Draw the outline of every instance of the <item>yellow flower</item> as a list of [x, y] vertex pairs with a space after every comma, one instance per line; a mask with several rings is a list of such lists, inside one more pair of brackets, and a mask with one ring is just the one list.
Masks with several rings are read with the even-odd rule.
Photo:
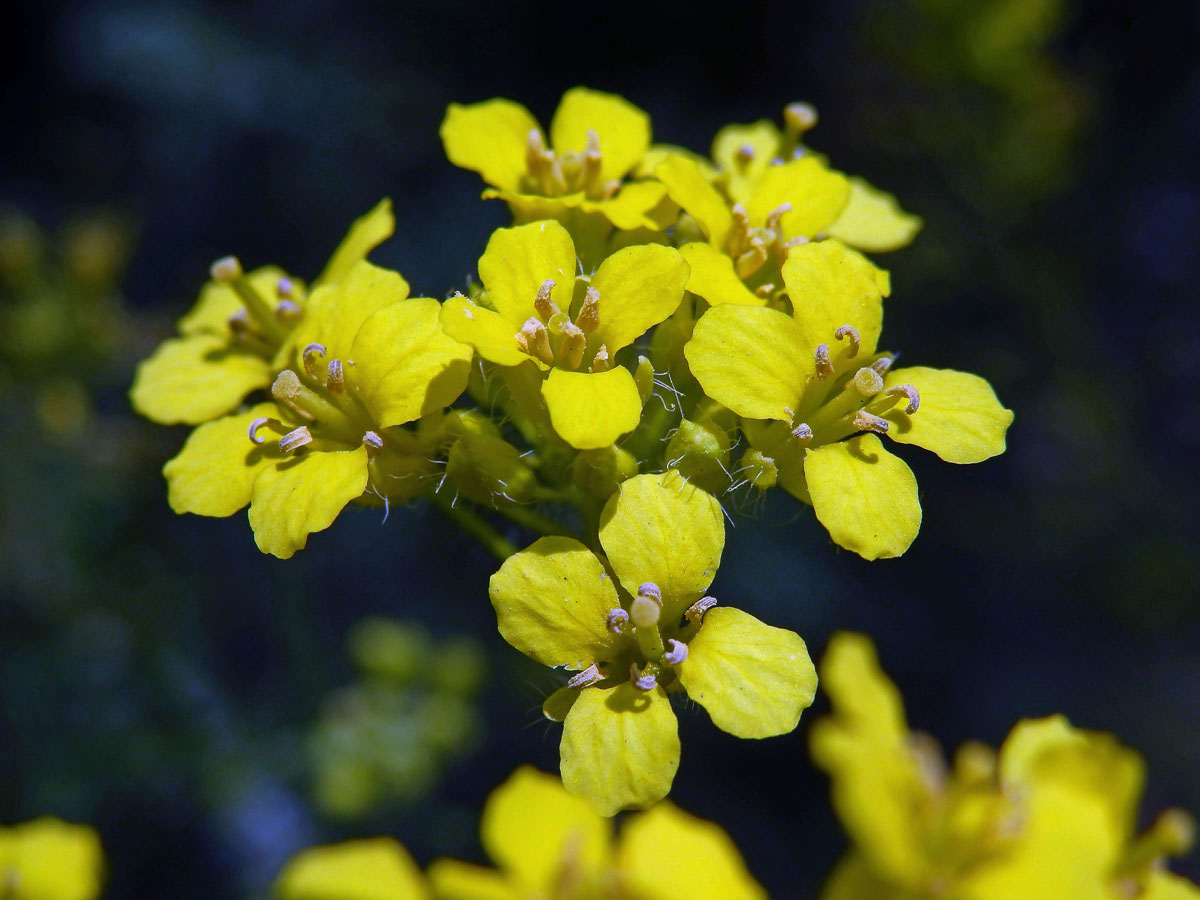
[[[246, 275], [232, 256], [213, 265], [211, 281], [205, 285], [195, 306], [179, 323], [180, 336], [168, 340], [139, 365], [129, 397], [136, 411], [161, 424], [200, 424], [234, 410], [251, 391], [269, 386], [277, 369], [278, 356], [306, 310], [305, 287], [275, 266], [262, 267]], [[313, 287], [339, 283], [368, 252], [392, 234], [394, 225], [390, 200], [386, 199], [354, 223]]]
[[499, 869], [491, 869], [448, 859], [436, 860], [427, 873], [438, 900], [531, 900], [550, 897], [566, 900], [716, 900], [765, 900], [765, 891], [751, 878], [737, 849], [719, 826], [691, 817], [667, 801], [627, 820], [614, 846], [611, 821], [599, 815], [584, 801], [567, 792], [558, 779], [523, 766], [490, 795], [484, 810], [480, 831], [484, 847]]
[[835, 869], [822, 894], [822, 900], [934, 900], [939, 897], [960, 900], [1119, 900], [1130, 897], [1198, 899], [1200, 889], [1162, 869], [1162, 856], [1184, 850], [1190, 842], [1191, 821], [1176, 809], [1165, 812], [1147, 834], [1135, 838], [1133, 829], [1144, 776], [1141, 759], [1108, 735], [1074, 729], [1060, 716], [1019, 722], [997, 753], [979, 743], [964, 744], [948, 769], [932, 739], [907, 731], [900, 695], [880, 670], [871, 643], [861, 635], [841, 634], [834, 636], [821, 666], [822, 683], [831, 699], [833, 714], [815, 723], [811, 735], [813, 759], [832, 776], [834, 807], [854, 846]]
[[[313, 292], [304, 318], [289, 340], [291, 369], [282, 370], [271, 387], [272, 400], [199, 426], [178, 455], [164, 466], [171, 506], [175, 512], [226, 517], [250, 504], [249, 517], [260, 550], [285, 559], [306, 544], [308, 534], [327, 528], [349, 501], [406, 501], [429, 485], [431, 445], [438, 441], [437, 414], [457, 398], [466, 385], [471, 349], [443, 335], [439, 322], [440, 303], [428, 298], [408, 299], [408, 286], [400, 275], [360, 260], [338, 283], [325, 284]], [[397, 427], [426, 416], [416, 432]]]
[[390, 838], [374, 838], [312, 848], [301, 852], [287, 864], [278, 877], [275, 886], [275, 896], [281, 900], [428, 900], [430, 894], [422, 874], [404, 847]]
[[650, 123], [648, 115], [619, 96], [578, 87], [565, 93], [551, 122], [549, 146], [539, 124], [524, 106], [509, 100], [495, 99], [469, 105], [450, 104], [440, 131], [448, 159], [457, 166], [478, 172], [494, 189], [483, 191], [484, 199], [499, 198], [507, 202], [518, 222], [548, 218], [565, 219], [571, 211], [600, 215], [617, 228], [662, 230], [669, 223], [656, 211], [666, 196], [664, 186], [652, 181], [632, 182], [625, 180], [640, 163], [650, 144]]
[[889, 291], [888, 275], [834, 239], [791, 248], [782, 276], [795, 312], [793, 317], [773, 309], [732, 305], [717, 306], [702, 315], [684, 352], [690, 367], [706, 394], [746, 419], [742, 425], [754, 450], [771, 460], [778, 471], [778, 484], [808, 504], [836, 543], [868, 559], [899, 556], [908, 548], [920, 528], [921, 513], [915, 479], [906, 464], [885, 450], [877, 435], [923, 447], [952, 463], [976, 463], [1002, 453], [1013, 414], [1001, 406], [988, 382], [969, 373], [920, 367], [892, 369], [893, 356], [876, 348], [882, 327], [882, 299]]
[[679, 761], [678, 725], [667, 694], [682, 691], [706, 709], [717, 727], [742, 738], [760, 738], [791, 732], [815, 693], [815, 673], [802, 639], [792, 632], [769, 626], [736, 609], [718, 606], [705, 592], [716, 573], [724, 543], [723, 517], [717, 501], [673, 473], [631, 477], [609, 500], [601, 516], [599, 538], [608, 566], [577, 540], [545, 537], [507, 560], [489, 583], [501, 635], [513, 646], [542, 663], [578, 672], [544, 706], [548, 717], [565, 720], [560, 749], [563, 780], [569, 791], [585, 797], [606, 816], [626, 807], [645, 807], [667, 795]]
[[445, 302], [441, 318], [447, 334], [474, 347], [482, 358], [502, 367], [523, 367], [536, 402], [544, 402], [554, 432], [578, 450], [606, 447], [639, 424], [643, 403], [631, 371], [615, 362], [617, 353], [667, 317], [680, 305], [689, 267], [675, 249], [655, 244], [626, 247], [605, 260], [592, 276], [579, 275], [574, 244], [566, 229], [554, 219], [495, 231], [478, 265], [484, 289], [480, 305], [459, 294]]
[[99, 838], [91, 827], [69, 824], [50, 817], [44, 817], [15, 827], [0, 827], [0, 895], [8, 900], [91, 900], [100, 894], [104, 863]]

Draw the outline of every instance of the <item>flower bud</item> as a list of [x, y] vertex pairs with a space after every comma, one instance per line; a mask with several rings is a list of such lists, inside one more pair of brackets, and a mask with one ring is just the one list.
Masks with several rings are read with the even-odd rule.
[[615, 446], [604, 448], [580, 451], [575, 456], [571, 464], [572, 474], [577, 485], [596, 499], [608, 499], [622, 482], [638, 473], [638, 463], [636, 458], [626, 450]]
[[446, 472], [461, 494], [481, 504], [490, 505], [531, 502], [537, 480], [517, 449], [497, 436], [485, 433], [467, 432], [453, 444], [449, 452]]
[[730, 481], [728, 470], [730, 439], [725, 430], [711, 422], [699, 423], [684, 419], [667, 445], [666, 457], [670, 467], [678, 470], [688, 481], [713, 494], [719, 494], [728, 488]]
[[778, 468], [774, 460], [757, 449], [751, 448], [744, 453], [738, 464], [739, 476], [753, 487], [761, 491], [765, 491], [774, 486], [778, 480]]

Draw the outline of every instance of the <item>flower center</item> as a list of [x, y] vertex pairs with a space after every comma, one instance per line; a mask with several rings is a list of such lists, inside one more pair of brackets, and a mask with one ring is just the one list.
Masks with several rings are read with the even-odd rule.
[[[806, 238], [799, 236], [786, 241], [780, 219], [794, 207], [789, 203], [781, 204], [769, 213], [763, 226], [751, 226], [747, 210], [738, 202], [731, 208], [733, 223], [725, 244], [726, 253], [733, 258], [737, 275], [743, 280], [751, 280], [758, 274], [763, 282], [754, 289], [759, 296], [768, 297], [774, 292], [776, 285], [765, 281], [772, 271], [776, 273], [786, 259], [788, 250], [793, 246], [807, 242]], [[767, 270], [762, 269], [769, 260], [773, 263]]]
[[591, 130], [587, 132], [585, 148], [581, 151], [557, 153], [546, 147], [540, 130], [534, 128], [527, 134], [526, 171], [522, 187], [529, 192], [552, 197], [582, 192], [590, 199], [610, 199], [620, 187], [620, 180], [605, 182], [601, 180], [602, 155], [597, 133]]
[[242, 302], [243, 308], [229, 318], [227, 323], [234, 340], [240, 345], [266, 358], [273, 357], [301, 316], [300, 289], [288, 278], [280, 278], [276, 285], [277, 302], [272, 304], [255, 288], [236, 257], [228, 256], [217, 261], [209, 268], [212, 281], [230, 288]]
[[[515, 335], [517, 346], [523, 352], [540, 360], [546, 364], [573, 371], [579, 370], [588, 354], [589, 335], [599, 327], [599, 293], [594, 287], [588, 286], [581, 308], [573, 321], [550, 297], [556, 283], [553, 279], [541, 283], [534, 302], [536, 315], [529, 318]], [[604, 343], [592, 350], [588, 372], [601, 372], [610, 369], [613, 364]]]

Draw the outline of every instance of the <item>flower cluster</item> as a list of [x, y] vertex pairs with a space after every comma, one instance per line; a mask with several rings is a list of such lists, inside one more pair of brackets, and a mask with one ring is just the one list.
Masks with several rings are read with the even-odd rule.
[[90, 827], [66, 823], [53, 817], [44, 817], [17, 826], [0, 828], [0, 896], [14, 900], [94, 900], [100, 893], [103, 878], [104, 860], [99, 838]]

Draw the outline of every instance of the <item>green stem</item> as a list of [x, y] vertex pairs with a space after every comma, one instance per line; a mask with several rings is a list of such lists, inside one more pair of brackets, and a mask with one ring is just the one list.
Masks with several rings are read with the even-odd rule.
[[505, 538], [492, 526], [465, 506], [455, 506], [443, 494], [433, 493], [432, 501], [442, 514], [468, 534], [477, 540], [494, 556], [502, 562], [517, 552], [517, 547]]
[[516, 524], [543, 535], [573, 536], [565, 526], [553, 519], [529, 507], [517, 506], [501, 506], [496, 511]]

